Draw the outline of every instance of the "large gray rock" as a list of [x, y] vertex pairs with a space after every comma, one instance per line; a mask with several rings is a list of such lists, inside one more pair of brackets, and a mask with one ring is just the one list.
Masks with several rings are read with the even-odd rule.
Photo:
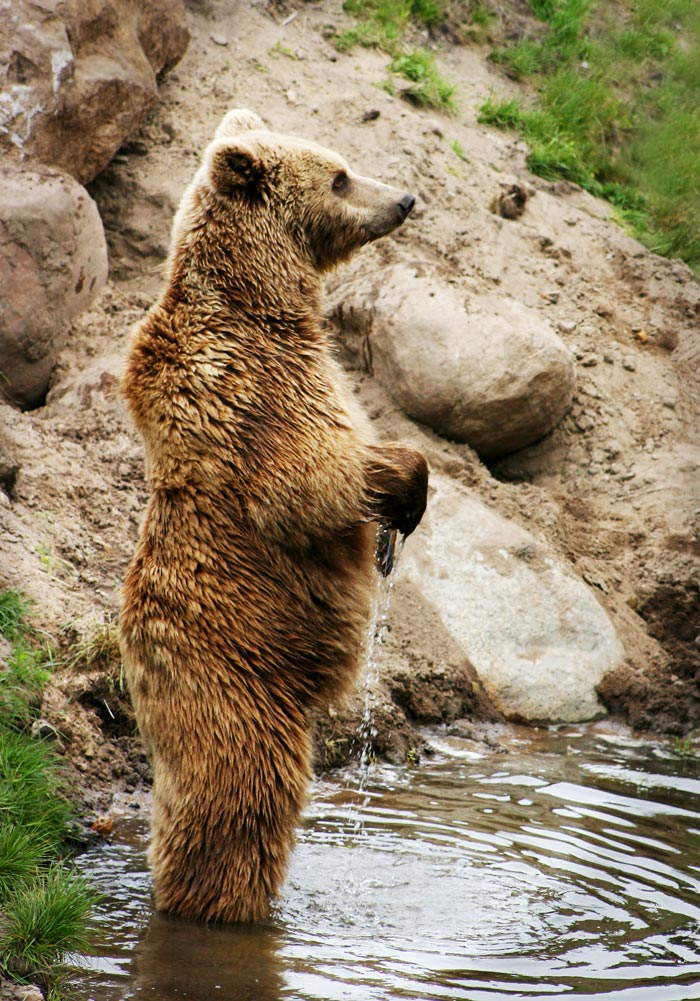
[[[605, 713], [595, 691], [600, 680], [623, 661], [624, 652], [611, 621], [590, 590], [540, 542], [519, 526], [500, 517], [444, 476], [431, 477], [431, 494], [424, 522], [405, 547], [399, 569], [399, 579], [409, 580], [436, 609], [443, 627], [469, 660], [492, 703], [509, 719], [528, 722], [571, 722], [592, 719]], [[392, 618], [401, 619], [401, 600], [398, 588]]]
[[0, 0], [0, 147], [20, 158], [36, 160], [65, 170], [82, 183], [87, 183], [104, 167], [153, 106], [157, 96], [157, 76], [174, 66], [185, 52], [189, 37], [186, 14], [181, 0], [52, 0]]
[[402, 265], [382, 274], [381, 287], [353, 292], [335, 310], [346, 335], [359, 341], [377, 376], [407, 414], [453, 440], [467, 442], [485, 458], [505, 455], [535, 442], [555, 427], [571, 405], [575, 382], [575, 357], [538, 313], [498, 294], [467, 300], [458, 288]]
[[45, 396], [52, 368], [65, 339], [72, 318], [87, 307], [106, 280], [108, 268], [106, 244], [102, 224], [95, 204], [82, 186], [65, 174], [51, 169], [24, 170], [6, 165], [0, 169], [0, 381], [0, 389], [7, 398], [25, 408], [39, 405]]

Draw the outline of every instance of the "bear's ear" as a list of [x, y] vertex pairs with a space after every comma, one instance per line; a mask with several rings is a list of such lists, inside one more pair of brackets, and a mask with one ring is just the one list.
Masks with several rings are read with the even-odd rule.
[[234, 143], [228, 141], [214, 150], [211, 160], [209, 175], [213, 187], [222, 194], [231, 194], [243, 188], [254, 189], [260, 186], [265, 174], [265, 168], [260, 147], [254, 143], [240, 140]]
[[244, 132], [254, 130], [266, 130], [266, 127], [261, 119], [253, 112], [246, 109], [231, 109], [224, 117], [218, 127], [215, 134], [215, 138], [219, 138], [234, 137]]

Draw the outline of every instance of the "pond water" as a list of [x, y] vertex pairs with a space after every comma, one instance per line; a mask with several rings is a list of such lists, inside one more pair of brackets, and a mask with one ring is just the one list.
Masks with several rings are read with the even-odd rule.
[[503, 741], [509, 753], [498, 753], [455, 738], [434, 738], [435, 755], [413, 768], [372, 767], [360, 786], [360, 772], [351, 770], [315, 784], [282, 899], [265, 925], [209, 928], [152, 914], [146, 865], [147, 819], [128, 817], [116, 821], [113, 838], [82, 856], [79, 863], [104, 893], [97, 954], [73, 980], [76, 997], [88, 1001], [135, 998], [240, 1001], [377, 1001], [411, 999], [482, 1001], [571, 998], [613, 1001], [691, 1001], [700, 995], [700, 761], [675, 755], [671, 746], [639, 739], [608, 724], [537, 731], [513, 730]]

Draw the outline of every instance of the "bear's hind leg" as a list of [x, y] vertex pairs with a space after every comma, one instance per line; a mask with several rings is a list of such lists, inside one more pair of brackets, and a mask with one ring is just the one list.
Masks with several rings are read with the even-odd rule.
[[154, 805], [150, 856], [156, 909], [197, 920], [227, 923], [264, 920], [284, 881], [309, 778], [308, 739], [303, 733], [303, 752], [290, 753], [291, 737], [265, 745], [255, 740], [253, 758], [238, 744], [236, 759], [214, 761], [209, 774], [191, 775], [177, 788], [168, 777], [161, 782], [157, 767], [154, 777]]

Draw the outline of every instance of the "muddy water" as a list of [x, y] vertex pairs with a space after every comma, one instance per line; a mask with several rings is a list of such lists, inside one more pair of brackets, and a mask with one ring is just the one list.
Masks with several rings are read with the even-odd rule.
[[511, 733], [507, 753], [477, 751], [469, 742], [436, 739], [436, 756], [413, 769], [373, 768], [358, 799], [356, 771], [316, 784], [282, 900], [267, 925], [236, 928], [204, 928], [151, 913], [145, 857], [147, 830], [145, 818], [118, 820], [112, 840], [82, 857], [81, 864], [105, 892], [98, 954], [74, 980], [77, 998], [99, 1001], [132, 998], [240, 1001], [431, 999], [606, 999], [610, 1001], [689, 1001], [700, 998], [700, 770], [698, 761], [679, 758], [666, 746], [637, 740], [608, 726]]

